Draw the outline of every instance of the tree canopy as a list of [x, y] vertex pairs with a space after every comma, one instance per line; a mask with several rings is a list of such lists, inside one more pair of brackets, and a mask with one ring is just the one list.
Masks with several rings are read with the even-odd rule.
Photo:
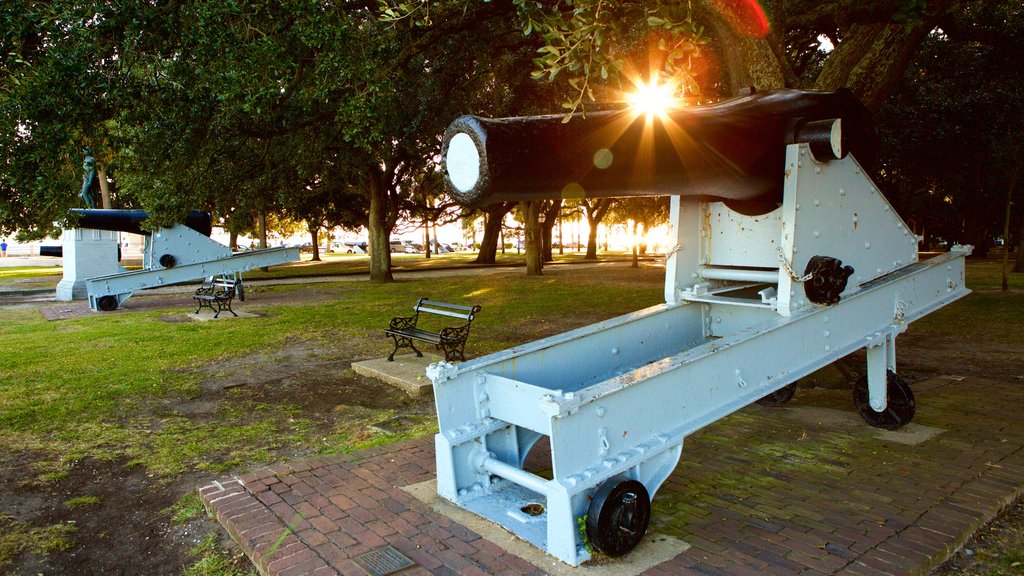
[[[621, 104], [621, 92], [656, 77], [673, 82], [678, 94], [696, 103], [733, 95], [742, 87], [850, 88], [878, 113], [884, 129], [901, 133], [884, 165], [884, 179], [920, 217], [949, 222], [943, 210], [980, 223], [988, 204], [960, 201], [967, 189], [992, 189], [976, 197], [996, 197], [1010, 184], [995, 177], [1014, 162], [1014, 118], [1019, 119], [1020, 5], [1008, 1], [954, 0], [811, 1], [605, 0], [482, 2], [328, 1], [130, 0], [114, 3], [99, 0], [25, 1], [0, 5], [0, 191], [0, 232], [35, 238], [54, 231], [78, 201], [83, 153], [88, 149], [111, 180], [116, 207], [141, 207], [154, 212], [151, 226], [174, 222], [188, 209], [209, 208], [231, 230], [249, 230], [260, 215], [276, 213], [314, 225], [369, 226], [376, 279], [389, 279], [388, 235], [400, 217], [425, 213], [423, 186], [437, 180], [441, 133], [451, 120], [464, 113], [500, 116]], [[970, 145], [972, 154], [928, 148], [947, 133]], [[934, 167], [972, 166], [974, 178], [966, 170], [941, 176], [913, 154], [915, 141]]]

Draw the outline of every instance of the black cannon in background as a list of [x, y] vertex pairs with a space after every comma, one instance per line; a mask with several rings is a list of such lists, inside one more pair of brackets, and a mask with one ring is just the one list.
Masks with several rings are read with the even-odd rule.
[[[117, 209], [70, 209], [69, 213], [78, 215], [76, 228], [82, 228], [122, 232], [150, 236], [150, 232], [141, 228], [140, 224], [149, 217], [149, 213], [140, 209], [123, 210]], [[212, 216], [210, 212], [192, 210], [188, 213], [183, 223], [187, 227], [208, 237], [212, 235]], [[63, 257], [63, 246], [40, 246], [40, 256]], [[121, 247], [119, 244], [117, 260], [121, 262]]]
[[[115, 209], [69, 209], [70, 213], [78, 216], [76, 227], [103, 230], [124, 232], [149, 236], [150, 232], [141, 228], [140, 224], [149, 218], [149, 213], [140, 209], [123, 210]], [[212, 216], [210, 212], [191, 210], [187, 215], [182, 224], [208, 237], [212, 234]]]
[[676, 109], [655, 121], [630, 110], [592, 112], [584, 114], [494, 119], [463, 115], [450, 125], [443, 139], [446, 183], [451, 194], [461, 205], [480, 206], [500, 201], [615, 196], [684, 195], [726, 201], [734, 210], [754, 214], [768, 212], [781, 202], [785, 148], [788, 143], [807, 142], [818, 159], [841, 158], [851, 151], [862, 165], [871, 165], [878, 149], [872, 114], [847, 90], [828, 92], [778, 90], [754, 93], [712, 105]]
[[[212, 239], [212, 218], [210, 212], [190, 211], [182, 223], [149, 231], [142, 228], [141, 224], [150, 218], [150, 214], [143, 210], [71, 209], [75, 228], [122, 232], [137, 234], [145, 236], [142, 269], [83, 278], [86, 285], [90, 306], [94, 310], [110, 311], [118, 308], [138, 290], [221, 275], [238, 282], [243, 272], [256, 268], [281, 264], [299, 259], [299, 248], [277, 247], [237, 254], [228, 247]], [[65, 243], [82, 241], [74, 236], [65, 235]]]

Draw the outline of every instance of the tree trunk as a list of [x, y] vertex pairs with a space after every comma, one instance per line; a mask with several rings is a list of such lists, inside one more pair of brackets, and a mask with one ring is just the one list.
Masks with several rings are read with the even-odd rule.
[[381, 179], [381, 174], [373, 170], [368, 176], [368, 192], [370, 199], [368, 230], [368, 236], [370, 248], [370, 280], [374, 282], [393, 282], [389, 241], [390, 229], [388, 222], [387, 193]]
[[478, 255], [474, 262], [480, 264], [494, 264], [496, 261], [497, 248], [499, 241], [502, 237], [502, 225], [505, 215], [512, 209], [514, 203], [505, 203], [495, 204], [487, 207], [483, 210], [485, 215], [484, 234], [479, 247]]
[[97, 164], [97, 175], [101, 192], [101, 204], [103, 209], [112, 209], [109, 185], [106, 174], [105, 167], [101, 164]]
[[430, 225], [428, 220], [424, 218], [423, 222], [424, 234], [424, 243], [425, 259], [430, 259], [432, 250], [430, 244], [431, 240], [431, 236], [429, 228]]
[[229, 249], [234, 252], [238, 250], [238, 246], [237, 242], [238, 238], [238, 233], [232, 230], [229, 234]]
[[911, 24], [903, 22], [854, 25], [827, 60], [813, 87], [820, 90], [835, 90], [842, 87], [849, 88], [869, 109], [877, 110], [901, 80], [911, 60], [931, 28], [923, 23]]
[[1003, 252], [1001, 272], [1001, 291], [1005, 292], [1008, 291], [1008, 262], [1010, 247], [1010, 240], [1009, 236], [1010, 232], [1011, 213], [1013, 193], [1020, 168], [1020, 162], [1018, 162], [1011, 176], [1007, 192], [1003, 233]]
[[[267, 235], [267, 221], [265, 212], [261, 210], [258, 215], [258, 221], [259, 247], [261, 250], [268, 248]], [[261, 269], [264, 273], [269, 272], [269, 267], [262, 267]]]
[[634, 220], [633, 227], [633, 235], [634, 239], [632, 245], [632, 262], [631, 267], [635, 268], [639, 268], [638, 249], [639, 239], [637, 234], [638, 230], [638, 222]]
[[583, 259], [592, 260], [597, 260], [597, 239], [598, 223], [592, 223], [588, 236], [588, 241], [586, 253]]
[[559, 243], [559, 254], [564, 256], [563, 224], [563, 220], [561, 210], [559, 210], [558, 217]]
[[614, 200], [609, 198], [601, 198], [594, 200], [592, 205], [589, 200], [583, 202], [584, 212], [587, 218], [590, 228], [588, 239], [587, 251], [584, 259], [593, 260], [597, 259], [597, 237], [598, 227], [611, 206]]
[[543, 233], [541, 225], [538, 221], [538, 217], [541, 211], [543, 201], [523, 201], [521, 205], [525, 222], [525, 233], [527, 276], [542, 275], [544, 261], [543, 256]]
[[694, 19], [707, 27], [710, 37], [714, 39], [712, 46], [719, 60], [727, 95], [736, 96], [742, 88], [753, 86], [759, 90], [782, 88], [790, 84], [786, 79], [782, 62], [774, 53], [766, 38], [750, 34], [727, 15], [733, 12], [724, 6], [722, 0], [699, 0], [692, 4]]
[[552, 244], [553, 238], [553, 232], [554, 226], [546, 221], [542, 224], [538, 224], [541, 226], [542, 252], [542, 258], [544, 262], [553, 262], [553, 248]]
[[975, 246], [971, 256], [976, 259], [986, 259], [991, 248], [991, 237], [989, 227], [985, 225], [970, 221], [967, 221], [963, 235], [967, 240], [961, 243]]
[[545, 217], [545, 221], [542, 225], [543, 253], [543, 258], [544, 262], [553, 262], [553, 250], [552, 241], [554, 228], [557, 222], [557, 217], [561, 210], [562, 199], [544, 203], [543, 213]]
[[266, 213], [261, 210], [258, 215], [258, 225], [259, 247], [261, 249], [266, 249], [268, 246], [267, 236], [268, 237]]
[[311, 235], [312, 245], [313, 252], [311, 260], [314, 261], [322, 261], [319, 253], [318, 236], [319, 226], [309, 225], [309, 231]]
[[[692, 4], [694, 18], [705, 26], [712, 41], [711, 47], [718, 57], [726, 95], [737, 95], [740, 89], [752, 86], [759, 90], [787, 87], [833, 90], [843, 87], [849, 88], [872, 110], [878, 109], [887, 97], [898, 85], [911, 60], [935, 22], [888, 22], [873, 24], [853, 24], [828, 58], [813, 86], [800, 86], [801, 82], [785, 59], [784, 41], [775, 30], [761, 35], [750, 29], [750, 23], [738, 20], [736, 14], [724, 0], [698, 0]], [[783, 13], [771, 14], [769, 18], [780, 19], [787, 17], [780, 3], [776, 3], [775, 10]]]
[[1024, 272], [1024, 210], [1021, 210], [1022, 218], [1021, 226], [1018, 239], [1019, 241], [1017, 254], [1013, 272], [1018, 273]]

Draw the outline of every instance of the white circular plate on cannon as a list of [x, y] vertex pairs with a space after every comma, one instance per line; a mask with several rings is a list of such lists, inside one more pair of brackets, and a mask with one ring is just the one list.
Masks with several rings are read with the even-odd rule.
[[480, 175], [480, 154], [472, 138], [464, 132], [460, 132], [450, 139], [446, 156], [446, 165], [449, 178], [452, 184], [461, 192], [468, 192], [478, 183]]

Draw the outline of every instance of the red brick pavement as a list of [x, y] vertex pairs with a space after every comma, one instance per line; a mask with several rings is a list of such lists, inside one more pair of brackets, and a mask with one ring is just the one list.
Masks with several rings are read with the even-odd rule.
[[[959, 548], [971, 533], [1024, 492], [1024, 427], [1020, 427], [1020, 411], [1024, 404], [1024, 385], [1019, 383], [937, 378], [913, 385], [919, 404], [915, 422], [947, 431], [915, 447], [876, 437], [875, 430], [856, 422], [818, 424], [805, 416], [819, 406], [834, 407], [829, 413], [849, 417], [853, 405], [845, 391], [801, 391], [790, 407], [776, 411], [752, 406], [686, 439], [681, 465], [656, 496], [651, 530], [686, 540], [691, 549], [645, 572], [651, 575], [798, 575], [841, 574], [903, 575], [925, 573]], [[468, 575], [544, 574], [538, 568], [431, 509], [400, 488], [434, 478], [433, 439], [423, 438], [350, 454], [291, 462], [200, 487], [204, 503], [264, 575], [365, 575], [352, 557], [389, 544], [418, 564], [401, 574]]]

